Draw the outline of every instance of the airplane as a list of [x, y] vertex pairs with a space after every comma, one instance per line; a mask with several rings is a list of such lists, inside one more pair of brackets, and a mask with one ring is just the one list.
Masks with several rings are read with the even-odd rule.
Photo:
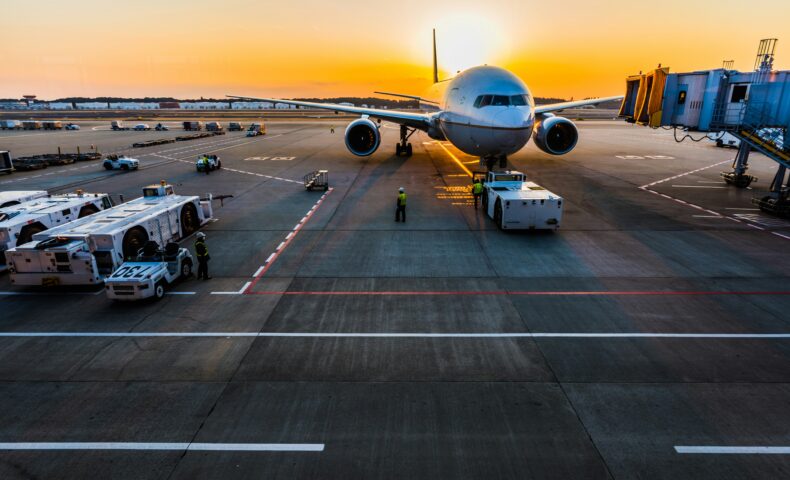
[[578, 130], [571, 120], [557, 116], [553, 112], [616, 100], [622, 100], [623, 96], [616, 96], [536, 106], [529, 88], [518, 76], [503, 68], [485, 65], [463, 70], [449, 80], [439, 81], [436, 48], [436, 33], [433, 29], [433, 86], [422, 96], [385, 92], [375, 93], [417, 100], [423, 113], [416, 113], [324, 103], [268, 98], [245, 97], [228, 95], [229, 98], [279, 103], [314, 109], [322, 109], [362, 115], [359, 119], [352, 121], [345, 130], [345, 144], [349, 151], [356, 156], [370, 156], [380, 147], [381, 139], [379, 128], [382, 120], [400, 125], [400, 139], [396, 147], [396, 155], [412, 156], [412, 145], [407, 141], [415, 131], [423, 131], [432, 139], [449, 142], [464, 153], [479, 157], [490, 171], [498, 161], [500, 168], [507, 168], [507, 156], [516, 152], [525, 146], [531, 137], [542, 151], [554, 155], [568, 154], [578, 142]]

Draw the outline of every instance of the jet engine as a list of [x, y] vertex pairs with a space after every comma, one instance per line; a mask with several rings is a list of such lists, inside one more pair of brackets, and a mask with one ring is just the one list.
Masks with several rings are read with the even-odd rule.
[[533, 135], [535, 143], [542, 151], [554, 155], [561, 155], [570, 152], [576, 145], [578, 138], [578, 132], [577, 128], [573, 122], [565, 118], [555, 116], [551, 114], [540, 115], [533, 129]]
[[380, 134], [378, 128], [374, 122], [367, 118], [360, 118], [350, 123], [346, 129], [345, 134], [345, 142], [348, 149], [351, 153], [357, 156], [368, 156], [374, 153], [380, 145]]

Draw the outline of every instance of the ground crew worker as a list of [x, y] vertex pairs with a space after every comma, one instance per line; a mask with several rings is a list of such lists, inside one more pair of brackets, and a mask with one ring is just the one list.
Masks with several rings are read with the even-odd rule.
[[206, 175], [210, 175], [210, 170], [208, 157], [204, 154], [201, 158], [201, 161], [203, 165]]
[[399, 193], [397, 198], [396, 211], [396, 217], [395, 221], [397, 222], [401, 221], [405, 223], [406, 221], [406, 204], [407, 198], [404, 187], [399, 187]]
[[198, 261], [198, 269], [197, 278], [207, 280], [213, 278], [208, 275], [208, 262], [210, 259], [208, 249], [205, 243], [206, 234], [202, 232], [197, 232], [197, 239], [195, 243], [195, 250]]
[[474, 199], [474, 208], [477, 209], [478, 207], [478, 201], [483, 191], [483, 186], [479, 179], [475, 179], [475, 180], [472, 186], [472, 192]]
[[330, 133], [334, 134], [335, 133], [334, 130], [334, 126], [331, 126], [330, 129]]

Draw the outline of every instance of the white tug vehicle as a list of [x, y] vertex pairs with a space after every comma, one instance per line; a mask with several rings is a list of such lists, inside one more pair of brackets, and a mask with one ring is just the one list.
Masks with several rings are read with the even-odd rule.
[[504, 171], [500, 172], [490, 171], [485, 174], [484, 189], [482, 196], [482, 202], [483, 208], [489, 217], [493, 219], [498, 228], [505, 230], [526, 229], [534, 229], [555, 230], [560, 227], [562, 212], [563, 199], [537, 184], [526, 180], [526, 175], [517, 171]]
[[154, 241], [148, 241], [135, 260], [125, 262], [105, 280], [106, 291], [108, 298], [123, 301], [139, 300], [152, 297], [159, 299], [164, 297], [166, 289], [179, 280], [192, 276], [193, 259], [188, 249], [179, 247], [177, 243], [173, 242], [167, 243], [164, 249], [160, 249], [158, 244]]

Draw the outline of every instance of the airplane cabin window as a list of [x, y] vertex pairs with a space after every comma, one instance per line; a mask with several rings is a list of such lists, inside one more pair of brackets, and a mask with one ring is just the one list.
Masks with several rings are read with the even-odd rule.
[[474, 103], [474, 107], [479, 108], [481, 108], [490, 105], [491, 103], [492, 96], [490, 95], [480, 95], [482, 96], [478, 96]]
[[507, 96], [495, 95], [494, 94], [492, 101], [492, 105], [495, 106], [508, 106], [509, 104], [509, 99]]

